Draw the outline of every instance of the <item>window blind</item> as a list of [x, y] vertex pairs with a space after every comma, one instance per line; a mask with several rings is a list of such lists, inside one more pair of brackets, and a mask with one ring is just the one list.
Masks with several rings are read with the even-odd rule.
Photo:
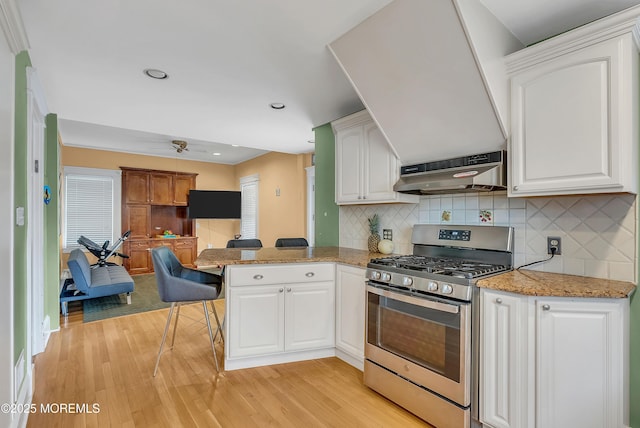
[[115, 194], [120, 192], [115, 192], [114, 177], [106, 175], [96, 175], [65, 173], [65, 223], [64, 244], [65, 248], [70, 249], [82, 247], [77, 241], [81, 234], [101, 246], [106, 240], [113, 242], [116, 229], [115, 209]]

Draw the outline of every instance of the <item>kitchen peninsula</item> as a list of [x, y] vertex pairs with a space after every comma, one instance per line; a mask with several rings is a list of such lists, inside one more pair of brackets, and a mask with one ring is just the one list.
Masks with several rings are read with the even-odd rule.
[[364, 362], [365, 268], [370, 259], [384, 257], [383, 254], [342, 247], [291, 247], [287, 248], [227, 249], [207, 249], [202, 251], [194, 263], [200, 268], [225, 266], [225, 370], [229, 370], [335, 356], [362, 370]]

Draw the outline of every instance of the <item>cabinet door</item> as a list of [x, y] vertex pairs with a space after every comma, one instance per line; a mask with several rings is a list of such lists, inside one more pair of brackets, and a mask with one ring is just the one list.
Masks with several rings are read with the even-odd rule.
[[188, 206], [188, 197], [190, 189], [195, 189], [195, 176], [177, 175], [173, 177], [174, 199], [172, 204], [180, 206]]
[[631, 95], [632, 89], [631, 82], [638, 77], [630, 75], [632, 59], [624, 56], [635, 50], [625, 45], [633, 42], [619, 37], [596, 44], [536, 65], [512, 77], [512, 127], [510, 176], [511, 180], [510, 196], [526, 196], [623, 191], [625, 176], [630, 177], [636, 165], [628, 163], [628, 157], [632, 155], [631, 146], [638, 143], [632, 136], [637, 117], [626, 115], [634, 112]]
[[124, 210], [125, 214], [124, 224], [124, 228], [131, 230], [130, 239], [140, 238], [148, 238], [150, 235], [150, 227], [151, 207], [148, 205], [127, 205]]
[[527, 398], [527, 360], [526, 297], [491, 291], [481, 289], [481, 336], [480, 396], [480, 418], [482, 422], [496, 428], [518, 428], [527, 426], [527, 409], [529, 404]]
[[129, 274], [143, 274], [152, 272], [152, 266], [149, 248], [149, 240], [129, 240], [126, 242], [128, 259], [125, 259], [125, 266]]
[[173, 177], [171, 174], [159, 173], [150, 173], [150, 203], [156, 205], [173, 205]]
[[337, 265], [336, 270], [336, 347], [362, 362], [364, 361], [365, 321], [365, 304], [366, 298], [365, 271], [364, 269], [341, 265]]
[[285, 284], [285, 351], [294, 351], [327, 347], [334, 347], [334, 286], [332, 281], [303, 284]]
[[226, 339], [229, 344], [228, 350], [230, 358], [278, 353], [284, 351], [284, 286], [268, 286], [227, 287], [229, 311], [227, 317], [229, 335]]
[[336, 202], [353, 202], [362, 201], [363, 192], [362, 187], [362, 179], [363, 171], [362, 160], [364, 131], [362, 125], [339, 131], [336, 137]]
[[538, 299], [536, 303], [537, 387], [537, 427], [552, 428], [580, 427], [585, 428], [620, 427], [628, 425], [624, 388], [628, 374], [625, 369], [627, 350], [624, 345], [626, 334], [628, 299], [607, 300], [577, 299]]
[[363, 168], [363, 198], [369, 201], [387, 201], [396, 199], [396, 193], [392, 190], [399, 177], [399, 171], [400, 167], [397, 159], [379, 128], [373, 122], [364, 126], [364, 140], [365, 144]]
[[123, 176], [123, 192], [125, 204], [146, 204], [150, 202], [149, 185], [149, 176], [148, 172], [132, 171], [124, 171]]
[[176, 256], [179, 260], [182, 265], [189, 267], [194, 267], [193, 263], [196, 257], [196, 239], [177, 239], [173, 241], [173, 251]]

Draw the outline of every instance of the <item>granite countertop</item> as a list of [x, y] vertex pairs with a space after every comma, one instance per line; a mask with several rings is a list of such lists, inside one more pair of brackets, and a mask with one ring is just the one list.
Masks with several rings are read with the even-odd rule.
[[571, 275], [528, 270], [514, 270], [509, 272], [478, 280], [476, 285], [483, 288], [534, 296], [577, 297], [606, 298], [629, 298], [637, 286], [630, 282], [611, 280]]
[[365, 267], [372, 258], [379, 258], [388, 256], [380, 253], [371, 253], [367, 251], [341, 247], [286, 247], [282, 248], [264, 247], [265, 248], [251, 249], [234, 248], [228, 249], [206, 249], [201, 252], [194, 263], [198, 268], [239, 264], [297, 263], [312, 262], [336, 262], [361, 267]]

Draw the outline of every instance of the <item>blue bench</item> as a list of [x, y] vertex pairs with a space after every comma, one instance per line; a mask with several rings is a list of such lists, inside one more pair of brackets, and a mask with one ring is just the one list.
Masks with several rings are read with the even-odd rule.
[[68, 302], [100, 297], [124, 293], [127, 293], [127, 303], [131, 304], [131, 298], [130, 294], [134, 289], [134, 284], [133, 280], [124, 267], [119, 265], [111, 266], [100, 266], [92, 267], [83, 251], [79, 249], [75, 249], [71, 251], [67, 264], [70, 270], [75, 288], [71, 287], [71, 283], [67, 282], [63, 285], [60, 295], [60, 301], [62, 314], [66, 316], [68, 313]]

